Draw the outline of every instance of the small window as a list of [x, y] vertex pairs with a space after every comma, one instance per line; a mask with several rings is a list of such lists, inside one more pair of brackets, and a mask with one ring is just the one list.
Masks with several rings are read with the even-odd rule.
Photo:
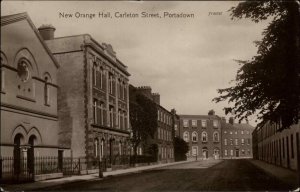
[[233, 145], [233, 139], [230, 139], [230, 145]]
[[218, 120], [213, 120], [213, 127], [216, 128], [218, 127]]
[[236, 134], [239, 132], [235, 131], [235, 135]]
[[244, 131], [241, 131], [242, 136], [244, 133]]
[[224, 131], [224, 134], [227, 134], [227, 131]]
[[227, 145], [227, 139], [224, 139], [224, 145]]
[[197, 132], [193, 132], [192, 135], [192, 140], [193, 142], [197, 142], [198, 140], [198, 136]]
[[230, 134], [233, 134], [232, 130], [231, 132], [230, 130]]
[[[238, 139], [235, 139], [235, 145], [238, 145]], [[243, 140], [243, 139], [242, 138], [242, 140]]]
[[197, 156], [198, 154], [198, 146], [192, 146], [192, 156]]
[[183, 120], [183, 127], [188, 127], [188, 120]]
[[230, 155], [233, 156], [233, 150], [230, 150]]
[[228, 155], [228, 151], [226, 150], [224, 150], [224, 155], [227, 156]]
[[192, 127], [197, 127], [197, 120], [192, 120]]
[[207, 134], [206, 132], [202, 132], [202, 142], [207, 142], [208, 141]]
[[202, 127], [207, 127], [207, 121], [205, 120], [201, 120], [201, 123]]
[[219, 142], [219, 133], [218, 132], [214, 132], [213, 134], [213, 138], [214, 142]]
[[244, 145], [245, 144], [245, 140], [243, 139], [241, 139], [241, 144]]
[[189, 140], [189, 134], [186, 130], [186, 132], [184, 132], [183, 137], [184, 141], [188, 142]]

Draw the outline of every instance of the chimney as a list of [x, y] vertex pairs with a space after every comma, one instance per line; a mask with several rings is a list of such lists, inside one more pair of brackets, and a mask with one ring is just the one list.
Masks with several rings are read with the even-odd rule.
[[152, 93], [151, 94], [152, 90], [150, 86], [140, 86], [142, 87], [137, 87], [138, 93], [140, 93], [147, 97], [148, 98], [153, 100]]
[[152, 95], [153, 101], [159, 105], [160, 105], [160, 95], [157, 93], [153, 93]]
[[54, 27], [50, 24], [48, 25], [43, 25], [38, 28], [40, 34], [44, 40], [50, 40], [54, 39], [54, 31], [56, 30], [55, 27]]
[[233, 125], [234, 123], [234, 118], [232, 117], [229, 118], [229, 123]]
[[175, 109], [171, 109], [171, 113], [175, 115], [176, 114], [176, 110]]

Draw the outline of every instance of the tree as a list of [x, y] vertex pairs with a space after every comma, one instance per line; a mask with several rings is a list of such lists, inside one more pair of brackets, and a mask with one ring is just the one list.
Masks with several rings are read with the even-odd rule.
[[174, 153], [175, 161], [177, 161], [186, 160], [186, 154], [189, 150], [189, 146], [188, 145], [182, 138], [176, 137], [175, 137], [173, 141], [174, 143]]
[[142, 141], [145, 146], [145, 150], [146, 149], [148, 148], [147, 144], [151, 145], [153, 143], [148, 143], [149, 140], [154, 139], [154, 135], [156, 131], [158, 125], [157, 122], [157, 107], [155, 103], [151, 100], [142, 94], [136, 92], [134, 87], [132, 86], [131, 85], [129, 92], [130, 90], [130, 103], [129, 101], [130, 112], [129, 114], [132, 131], [132, 134], [131, 141], [133, 145], [134, 150], [134, 154], [136, 157], [137, 147], [142, 143]]
[[256, 113], [259, 121], [258, 126], [265, 124], [267, 122], [280, 124], [281, 130], [299, 122], [300, 100], [300, 66], [299, 49], [300, 43], [299, 39], [300, 35], [299, 24], [300, 17], [299, 0], [294, 0], [293, 2], [265, 1], [248, 1], [239, 3], [237, 7], [230, 8], [232, 19], [250, 18], [253, 22], [258, 22], [262, 20], [272, 19], [268, 26], [263, 32], [263, 37], [261, 41], [255, 42], [258, 48], [257, 55], [250, 60], [244, 61], [236, 60], [241, 65], [237, 73], [234, 86], [227, 88], [218, 90], [219, 96], [212, 100], [218, 102], [228, 100], [229, 103], [233, 102], [235, 106], [224, 108], [226, 114], [231, 113], [235, 115], [235, 117], [241, 121]]

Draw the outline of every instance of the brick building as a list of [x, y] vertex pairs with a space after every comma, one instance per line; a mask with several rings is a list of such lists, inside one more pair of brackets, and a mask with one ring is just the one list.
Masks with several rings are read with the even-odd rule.
[[[169, 111], [160, 105], [160, 95], [157, 93], [152, 93], [152, 91], [151, 87], [147, 86], [137, 87], [132, 86], [130, 93], [131, 97], [134, 94], [142, 94], [153, 101], [156, 105], [157, 109], [157, 120], [158, 126], [156, 130], [155, 131], [154, 137], [151, 142], [152, 143], [156, 143], [158, 146], [158, 161], [161, 162], [170, 162], [174, 161], [174, 152], [173, 139], [175, 134], [174, 129], [174, 120], [176, 120], [178, 116], [176, 116], [176, 111], [174, 110]], [[138, 149], [138, 154], [144, 154], [143, 145], [142, 143], [141, 145]]]
[[[59, 147], [58, 138], [58, 134], [57, 93], [58, 85], [57, 74], [59, 65], [49, 50], [29, 17], [25, 12], [20, 14], [11, 15], [1, 17], [1, 120], [0, 157], [13, 157], [14, 171], [20, 170], [20, 159], [24, 158], [28, 159], [27, 163], [33, 163], [35, 157], [46, 156], [52, 156], [56, 157], [63, 154], [63, 149]], [[27, 167], [29, 171], [32, 167], [28, 165]]]
[[264, 161], [268, 163], [294, 170], [299, 170], [297, 161], [300, 157], [299, 152], [300, 154], [300, 139], [299, 135], [300, 131], [300, 124], [293, 125], [288, 129], [281, 131], [277, 130], [281, 127], [277, 124], [270, 124], [268, 123], [263, 126], [255, 128], [253, 132], [253, 158]]
[[234, 119], [232, 118], [229, 119], [229, 123], [226, 123], [226, 121], [223, 117], [222, 124], [222, 155], [224, 159], [241, 158], [252, 158], [252, 133], [254, 129], [254, 127], [253, 127], [247, 123], [243, 124], [234, 123]]
[[178, 132], [183, 139], [188, 143], [190, 149], [187, 155], [188, 158], [192, 158], [207, 159], [212, 158], [217, 159], [221, 157], [221, 118], [214, 114], [214, 112], [207, 115], [180, 115], [180, 126]]
[[111, 163], [120, 156], [128, 154], [128, 145], [130, 133], [128, 113], [129, 115], [128, 88], [129, 74], [126, 67], [116, 56], [116, 54], [111, 45], [104, 43], [100, 44], [88, 34], [55, 38], [54, 35], [55, 28], [50, 26], [41, 26], [39, 30], [48, 46], [55, 57], [61, 65], [58, 75], [58, 80], [60, 88], [58, 95], [58, 111], [60, 132], [59, 133], [59, 141], [66, 147], [72, 148], [72, 157], [82, 157], [87, 160], [94, 159], [98, 160], [104, 158], [109, 159]]

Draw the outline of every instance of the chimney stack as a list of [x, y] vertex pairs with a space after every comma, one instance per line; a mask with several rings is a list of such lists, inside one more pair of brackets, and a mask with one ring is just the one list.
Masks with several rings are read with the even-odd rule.
[[44, 40], [50, 40], [54, 39], [54, 33], [56, 29], [50, 24], [48, 25], [43, 25], [38, 28], [40, 34]]
[[212, 108], [210, 111], [209, 109], [208, 115], [215, 115], [215, 112]]
[[153, 101], [159, 105], [160, 105], [160, 95], [157, 93], [152, 93], [152, 95]]
[[225, 124], [226, 122], [226, 118], [225, 117], [221, 117], [221, 119]]
[[152, 90], [150, 86], [140, 86], [142, 87], [137, 87], [137, 89], [138, 93], [142, 94], [148, 98], [153, 100], [152, 94]]
[[229, 118], [229, 123], [233, 125], [234, 123], [234, 118], [232, 117]]

